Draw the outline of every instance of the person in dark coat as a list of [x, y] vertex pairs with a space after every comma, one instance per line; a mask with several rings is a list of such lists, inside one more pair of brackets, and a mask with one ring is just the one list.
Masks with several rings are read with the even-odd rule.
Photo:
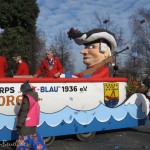
[[42, 138], [36, 131], [37, 126], [39, 123], [40, 111], [40, 107], [38, 103], [38, 93], [34, 91], [30, 84], [29, 85], [29, 81], [27, 81], [21, 85], [20, 89], [23, 94], [23, 97], [20, 109], [18, 113], [17, 118], [16, 127], [19, 135], [17, 149], [18, 150], [26, 149], [24, 150], [33, 149], [39, 149], [36, 147], [40, 147], [40, 150], [46, 150], [46, 147], [44, 142]]

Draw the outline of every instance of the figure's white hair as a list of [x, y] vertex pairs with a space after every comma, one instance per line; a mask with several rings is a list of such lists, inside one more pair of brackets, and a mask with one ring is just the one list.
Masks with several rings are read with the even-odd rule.
[[109, 46], [107, 45], [108, 50], [109, 52], [109, 56], [113, 55], [112, 54], [112, 53]]

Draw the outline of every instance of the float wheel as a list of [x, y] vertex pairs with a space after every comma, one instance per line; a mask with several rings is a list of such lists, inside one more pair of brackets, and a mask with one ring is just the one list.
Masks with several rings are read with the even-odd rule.
[[43, 139], [45, 143], [47, 146], [51, 145], [54, 140], [55, 140], [55, 136], [51, 136], [49, 137], [44, 137]]
[[76, 134], [76, 137], [81, 141], [89, 141], [90, 140], [95, 136], [96, 132], [87, 132], [89, 133]]

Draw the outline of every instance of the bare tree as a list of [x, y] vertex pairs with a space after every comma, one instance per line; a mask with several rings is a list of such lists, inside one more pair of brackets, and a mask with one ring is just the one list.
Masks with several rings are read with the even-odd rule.
[[[95, 16], [96, 21], [94, 26], [91, 28], [97, 28], [106, 29], [114, 33], [115, 35], [118, 47], [116, 51], [116, 53], [119, 49], [119, 51], [123, 49], [127, 46], [126, 43], [127, 43], [125, 37], [124, 39], [124, 34], [122, 28], [118, 26], [120, 25], [115, 24], [115, 21], [114, 23], [113, 18], [112, 20], [109, 14], [108, 14], [105, 16], [101, 16], [97, 13], [94, 14]], [[117, 60], [122, 60], [121, 57], [119, 59], [120, 54], [118, 55], [115, 57], [114, 56], [114, 61], [116, 64], [117, 65], [113, 68], [117, 68], [116, 71], [118, 68], [122, 68], [122, 63], [120, 63], [122, 62], [118, 63], [119, 61]]]
[[35, 48], [37, 51], [35, 55], [35, 58], [34, 58], [36, 62], [36, 68], [38, 68], [41, 62], [40, 60], [44, 57], [45, 57], [45, 53], [46, 45], [45, 47], [46, 40], [44, 32], [41, 31], [41, 29], [37, 29], [36, 33], [35, 44], [34, 43], [35, 47]]
[[[129, 56], [129, 61], [133, 63], [134, 65], [133, 70], [135, 70], [136, 74], [136, 76], [139, 76], [140, 78], [144, 78], [149, 76], [150, 74], [150, 38], [150, 10], [142, 8], [140, 9], [139, 9], [130, 17], [129, 21], [129, 25], [131, 29], [132, 37], [131, 51], [133, 50], [137, 50], [138, 54], [138, 58], [134, 61], [131, 61], [131, 56]], [[132, 69], [130, 68], [125, 68], [129, 70], [128, 71]]]
[[69, 41], [67, 34], [65, 32], [61, 32], [61, 30], [54, 38], [53, 42], [51, 43], [49, 48], [51, 49], [56, 57], [59, 57], [63, 66], [65, 74], [66, 73], [74, 73], [74, 68], [75, 70], [74, 64], [74, 60], [75, 60], [72, 49], [70, 39]]
[[114, 33], [115, 34], [118, 46], [123, 47], [125, 46], [126, 42], [124, 38], [124, 34], [122, 28], [118, 25], [114, 23], [113, 18], [112, 20], [109, 14], [108, 14], [105, 16], [100, 16], [97, 12], [93, 15], [95, 15], [96, 23], [94, 26], [95, 28], [99, 27], [97, 28], [107, 29]]

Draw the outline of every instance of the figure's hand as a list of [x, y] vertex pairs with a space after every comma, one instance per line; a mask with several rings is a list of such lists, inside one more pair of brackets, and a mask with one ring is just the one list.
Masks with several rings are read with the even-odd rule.
[[37, 78], [37, 74], [36, 74], [32, 76], [34, 77], [32, 78]]
[[54, 77], [58, 78], [60, 76], [60, 72], [59, 72], [55, 74]]

